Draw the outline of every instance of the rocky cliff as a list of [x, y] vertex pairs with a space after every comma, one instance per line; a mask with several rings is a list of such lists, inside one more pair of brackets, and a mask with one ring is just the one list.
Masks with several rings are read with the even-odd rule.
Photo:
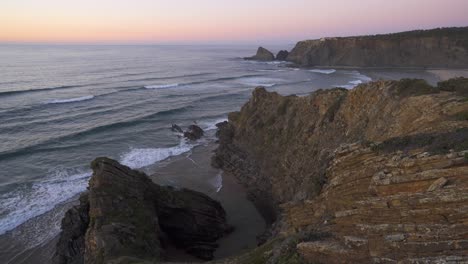
[[80, 204], [67, 212], [62, 222], [62, 230], [53, 263], [155, 263], [163, 261], [166, 255], [165, 248], [170, 245], [184, 250], [188, 253], [205, 260], [213, 259], [213, 253], [217, 246], [216, 241], [232, 229], [226, 222], [225, 211], [218, 202], [203, 194], [191, 190], [160, 186], [154, 183], [144, 174], [124, 166], [113, 160], [105, 158], [97, 158], [92, 164], [93, 174], [89, 184], [88, 192], [80, 197]]
[[229, 121], [218, 125], [219, 146], [213, 158], [213, 164], [231, 173], [248, 188], [250, 197], [272, 225], [263, 245], [257, 249], [242, 256], [226, 261], [232, 263], [439, 263], [468, 261], [468, 191], [468, 90], [467, 79], [454, 79], [432, 87], [422, 80], [380, 81], [362, 85], [352, 90], [336, 89], [317, 91], [306, 97], [284, 96], [257, 87], [251, 99], [240, 111], [229, 115]]
[[464, 68], [468, 67], [468, 27], [463, 28], [445, 28], [439, 29], [414, 31], [391, 34], [370, 36], [327, 38], [312, 40], [300, 41], [290, 53], [286, 59], [302, 66], [343, 66], [366, 67], [459, 67]]

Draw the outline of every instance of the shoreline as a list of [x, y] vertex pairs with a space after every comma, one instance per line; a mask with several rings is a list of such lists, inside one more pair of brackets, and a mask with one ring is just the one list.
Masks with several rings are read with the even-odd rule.
[[[201, 192], [219, 201], [222, 205], [226, 212], [229, 224], [234, 226], [235, 230], [227, 236], [219, 240], [220, 247], [214, 252], [215, 260], [239, 254], [257, 246], [257, 236], [261, 235], [266, 229], [265, 221], [251, 201], [248, 200], [245, 188], [238, 184], [232, 175], [227, 174], [211, 167], [211, 160], [212, 152], [217, 145], [211, 142], [194, 147], [190, 152], [171, 157], [161, 162], [148, 167], [144, 170], [153, 181], [159, 184], [187, 188]], [[25, 264], [48, 263], [55, 252], [55, 248], [59, 235], [51, 236], [44, 242], [36, 244], [29, 242], [40, 232], [53, 232], [55, 228], [47, 229], [52, 219], [60, 218], [59, 224], [66, 211], [78, 202], [78, 196], [73, 199], [57, 206], [51, 211], [31, 219], [9, 232], [0, 236], [0, 263], [21, 263]], [[168, 261], [181, 261], [204, 262], [173, 247], [166, 248], [168, 255]], [[222, 184], [221, 188], [218, 183]]]

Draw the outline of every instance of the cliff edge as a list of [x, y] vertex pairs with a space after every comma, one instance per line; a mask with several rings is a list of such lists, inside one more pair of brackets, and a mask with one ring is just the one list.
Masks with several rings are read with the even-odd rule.
[[369, 36], [326, 38], [302, 41], [298, 42], [286, 59], [301, 66], [338, 66], [365, 67], [431, 67], [464, 68], [468, 67], [468, 27], [462, 27], [460, 28], [442, 28], [430, 30], [421, 30], [390, 34]]
[[218, 125], [219, 146], [213, 158], [213, 165], [231, 173], [248, 189], [251, 198], [271, 224], [270, 233], [266, 234], [260, 248], [225, 263], [437, 263], [468, 261], [468, 223], [465, 218], [468, 213], [468, 96], [468, 79], [459, 78], [440, 83], [436, 88], [421, 80], [381, 81], [361, 85], [352, 90], [339, 89], [321, 90], [304, 97], [284, 96], [258, 88], [254, 90], [251, 100], [243, 106], [240, 112], [231, 113], [228, 121]]

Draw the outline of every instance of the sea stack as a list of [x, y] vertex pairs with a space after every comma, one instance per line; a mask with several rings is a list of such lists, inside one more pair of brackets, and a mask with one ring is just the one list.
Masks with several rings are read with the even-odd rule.
[[282, 61], [286, 61], [287, 58], [289, 54], [290, 53], [286, 50], [283, 50], [279, 51], [276, 57], [276, 60]]
[[275, 58], [273, 53], [266, 49], [262, 47], [259, 47], [257, 51], [256, 55], [255, 55], [251, 57], [243, 58], [247, 60], [268, 61], [273, 61]]

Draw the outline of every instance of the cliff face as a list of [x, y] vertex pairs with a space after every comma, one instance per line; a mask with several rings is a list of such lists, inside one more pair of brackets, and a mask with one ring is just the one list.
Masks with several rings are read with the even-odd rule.
[[421, 31], [415, 31], [383, 35], [353, 37], [331, 38], [327, 38], [316, 40], [309, 40], [298, 42], [294, 49], [290, 53], [287, 60], [303, 66], [343, 66], [366, 67], [468, 67], [468, 27], [462, 28], [450, 28]]
[[[468, 245], [466, 214], [468, 179], [468, 109], [466, 79], [458, 79], [432, 87], [420, 80], [383, 81], [361, 85], [352, 90], [336, 89], [316, 92], [307, 97], [283, 96], [257, 88], [249, 102], [237, 113], [231, 113], [228, 122], [219, 125], [220, 144], [212, 163], [235, 175], [248, 189], [252, 199], [273, 224], [270, 240], [256, 252], [241, 257], [238, 261], [249, 263], [260, 254], [263, 261], [271, 263], [281, 263], [287, 258], [290, 263], [318, 262], [329, 263], [369, 262], [386, 263], [440, 260], [466, 260]], [[281, 256], [271, 253], [275, 244], [278, 248], [272, 252], [283, 252]]]

